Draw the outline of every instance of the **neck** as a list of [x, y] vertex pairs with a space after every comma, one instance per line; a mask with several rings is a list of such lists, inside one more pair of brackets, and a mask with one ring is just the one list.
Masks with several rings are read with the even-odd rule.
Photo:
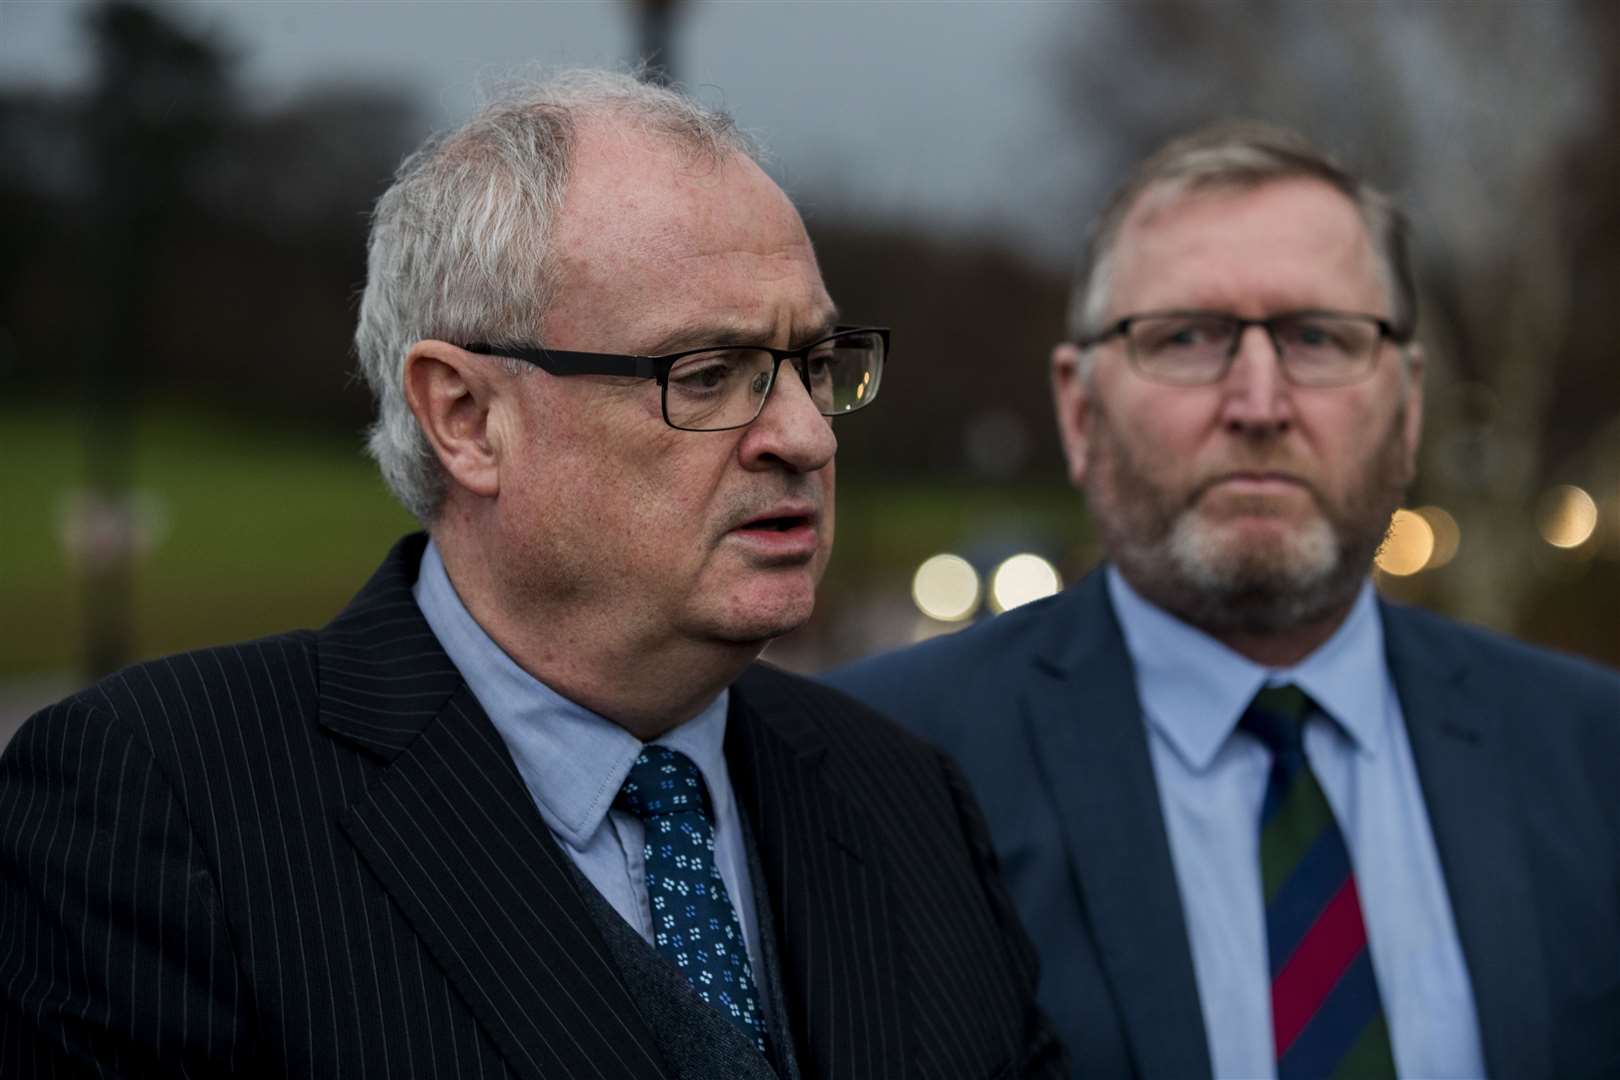
[[1347, 605], [1330, 616], [1277, 631], [1255, 632], [1219, 628], [1199, 627], [1224, 645], [1257, 664], [1273, 668], [1290, 667], [1302, 661], [1325, 643], [1342, 624], [1350, 609]]
[[636, 649], [580, 648], [564, 627], [532, 636], [519, 630], [500, 636], [473, 610], [473, 616], [520, 667], [559, 694], [618, 725], [645, 743], [694, 718], [728, 687], [759, 654], [758, 647], [667, 649], [653, 654]]
[[448, 576], [463, 606], [484, 631], [518, 666], [555, 692], [613, 722], [645, 743], [698, 715], [758, 657], [766, 642], [733, 642], [689, 639], [669, 632], [668, 627], [626, 625], [623, 619], [605, 619], [588, 604], [546, 604], [498, 579], [490, 570], [497, 564], [495, 554], [455, 541], [436, 528], [433, 535]]
[[1340, 595], [1313, 603], [1250, 602], [1246, 596], [1218, 596], [1194, 587], [1176, 588], [1150, 578], [1139, 580], [1124, 564], [1116, 563], [1125, 579], [1141, 597], [1255, 663], [1267, 667], [1280, 668], [1296, 665], [1324, 644], [1344, 622], [1352, 608], [1361, 582], [1349, 582], [1347, 590], [1333, 590]]

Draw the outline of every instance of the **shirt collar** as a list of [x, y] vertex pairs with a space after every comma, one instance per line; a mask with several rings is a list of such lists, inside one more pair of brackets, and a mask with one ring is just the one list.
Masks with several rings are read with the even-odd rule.
[[1206, 770], [1256, 693], [1266, 684], [1292, 682], [1302, 688], [1350, 737], [1359, 751], [1374, 755], [1381, 745], [1388, 722], [1389, 674], [1385, 663], [1382, 627], [1371, 582], [1364, 582], [1345, 620], [1327, 641], [1296, 665], [1277, 669], [1259, 665], [1144, 599], [1111, 563], [1105, 570], [1109, 594], [1135, 668], [1138, 695], [1149, 723], [1167, 740], [1192, 771]]
[[[414, 594], [427, 623], [504, 740], [548, 827], [572, 848], [583, 849], [604, 820], [644, 744], [621, 726], [562, 696], [523, 669], [490, 638], [461, 602], [432, 541], [425, 548]], [[718, 815], [731, 798], [723, 752], [729, 693], [727, 689], [692, 719], [653, 740], [691, 757], [703, 776]]]

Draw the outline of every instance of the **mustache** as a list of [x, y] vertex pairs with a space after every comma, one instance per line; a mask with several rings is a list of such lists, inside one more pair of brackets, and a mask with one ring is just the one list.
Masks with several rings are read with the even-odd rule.
[[1233, 463], [1211, 471], [1197, 481], [1188, 492], [1187, 502], [1189, 506], [1196, 504], [1210, 491], [1223, 482], [1242, 476], [1263, 475], [1277, 477], [1299, 484], [1320, 507], [1326, 505], [1322, 492], [1314, 480], [1301, 470], [1280, 461], [1258, 461]]
[[778, 483], [770, 485], [767, 489], [738, 492], [728, 499], [724, 512], [720, 517], [723, 533], [750, 521], [773, 512], [787, 502], [802, 508], [807, 507], [818, 521], [824, 517], [824, 486], [808, 474], [781, 474]]

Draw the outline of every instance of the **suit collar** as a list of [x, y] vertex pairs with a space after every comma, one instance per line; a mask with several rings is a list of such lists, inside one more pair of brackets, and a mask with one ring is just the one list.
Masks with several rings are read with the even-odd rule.
[[1387, 659], [1400, 701], [1474, 994], [1486, 1064], [1491, 1075], [1533, 1077], [1549, 1076], [1551, 1067], [1545, 975], [1528, 853], [1525, 848], [1515, 764], [1509, 757], [1503, 727], [1509, 720], [1481, 687], [1470, 655], [1462, 649], [1456, 632], [1427, 615], [1382, 604]]
[[805, 1074], [877, 1079], [907, 1074], [909, 1066], [903, 1047], [892, 1035], [906, 1026], [901, 1012], [903, 971], [889, 914], [893, 907], [881, 860], [870, 851], [863, 819], [825, 777], [826, 746], [809, 703], [792, 689], [788, 677], [756, 665], [733, 685], [725, 751], [739, 805], [760, 843], [756, 894], [765, 899], [776, 930], [782, 985], [798, 1058]]
[[341, 737], [387, 759], [397, 755], [438, 715], [451, 695], [463, 686], [462, 677], [438, 643], [411, 595], [427, 534], [416, 532], [399, 540], [373, 575], [339, 615], [317, 634], [321, 725]]
[[1036, 648], [1037, 679], [1025, 680], [1020, 702], [1065, 833], [1065, 845], [1104, 966], [1115, 991], [1129, 1044], [1141, 1076], [1208, 1077], [1211, 1069], [1190, 948], [1130, 658], [1109, 600], [1103, 573], [1094, 572], [1074, 587], [1044, 623], [1045, 639]]
[[652, 1079], [666, 1074], [652, 1037], [588, 913], [564, 854], [550, 835], [497, 732], [428, 627], [409, 592], [426, 538], [419, 534], [402, 540], [351, 604], [318, 637], [322, 727], [386, 763], [340, 817], [340, 825], [514, 1071], [523, 1076], [593, 1075], [605, 1066], [609, 1075]]

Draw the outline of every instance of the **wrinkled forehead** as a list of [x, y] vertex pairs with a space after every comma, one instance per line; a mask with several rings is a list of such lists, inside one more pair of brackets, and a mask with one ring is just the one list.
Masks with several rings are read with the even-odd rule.
[[[1290, 281], [1298, 284], [1302, 298], [1312, 295], [1311, 285], [1338, 282], [1344, 289], [1332, 289], [1323, 296], [1343, 295], [1336, 305], [1353, 304], [1387, 310], [1393, 299], [1393, 282], [1359, 207], [1339, 189], [1317, 178], [1286, 176], [1254, 181], [1239, 179], [1171, 178], [1144, 189], [1124, 216], [1108, 257], [1113, 287], [1136, 291], [1171, 278], [1208, 278], [1216, 293], [1223, 285], [1241, 293], [1247, 287], [1278, 292], [1278, 303], [1286, 304]], [[1262, 253], [1267, 264], [1254, 264]]]

